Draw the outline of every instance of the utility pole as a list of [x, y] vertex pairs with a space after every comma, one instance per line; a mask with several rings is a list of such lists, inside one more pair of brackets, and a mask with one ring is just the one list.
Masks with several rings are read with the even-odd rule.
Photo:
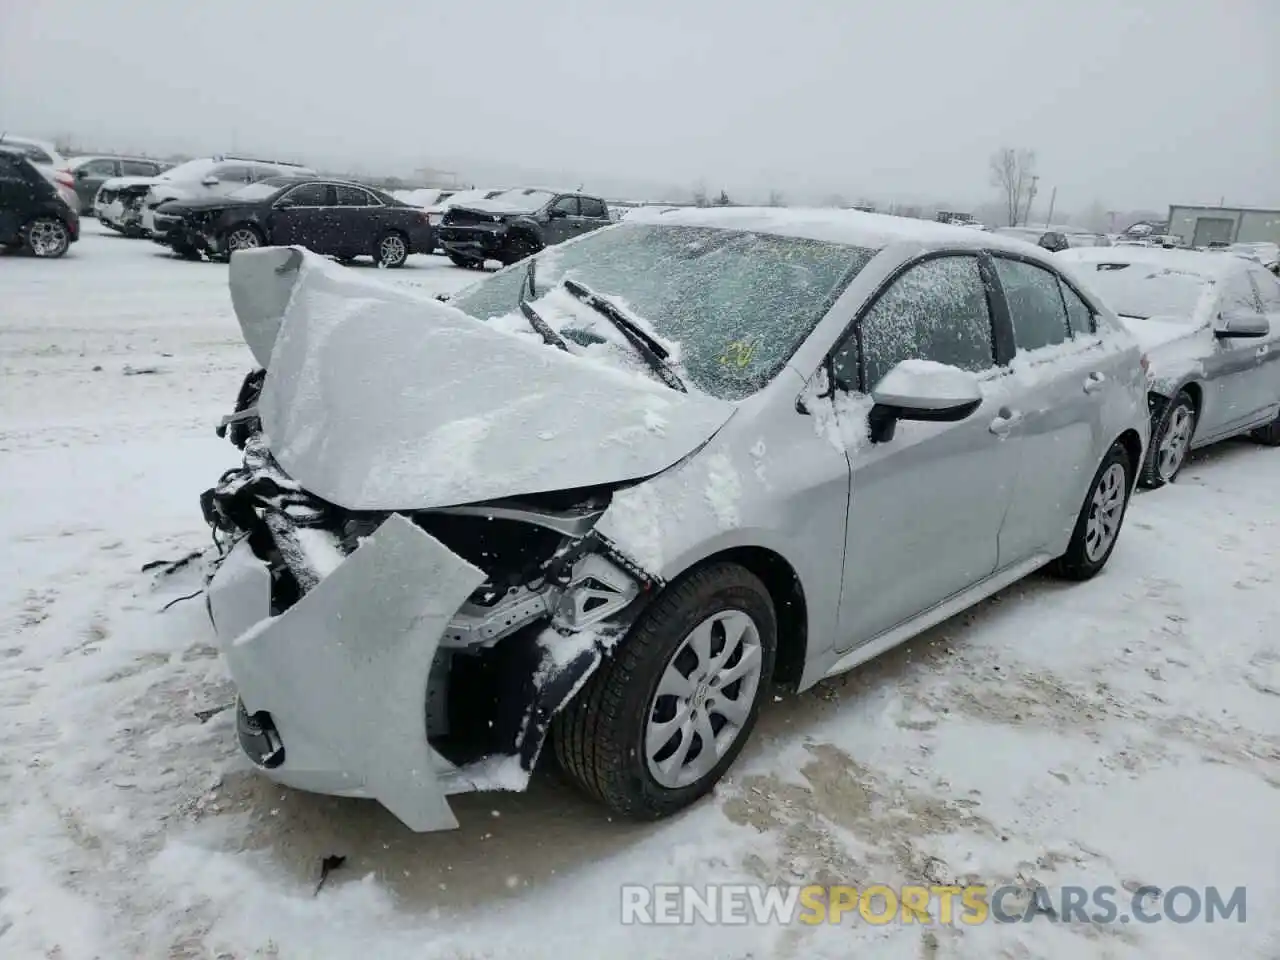
[[1029, 225], [1030, 214], [1035, 197], [1037, 193], [1037, 184], [1039, 179], [1039, 175], [1032, 175], [1031, 180], [1031, 184], [1028, 193], [1026, 212], [1023, 219], [1023, 226]]
[[1052, 190], [1048, 213], [1045, 225], [1047, 230], [1052, 223], [1054, 209], [1056, 202], [1056, 184]]

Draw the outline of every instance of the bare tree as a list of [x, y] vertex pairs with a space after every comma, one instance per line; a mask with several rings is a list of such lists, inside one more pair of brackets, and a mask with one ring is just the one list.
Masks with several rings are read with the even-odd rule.
[[699, 181], [693, 189], [692, 198], [696, 207], [705, 207], [709, 205], [708, 195], [706, 185], [704, 181]]
[[1025, 205], [1028, 209], [1034, 194], [1036, 176], [1035, 171], [1035, 153], [1031, 150], [1006, 147], [993, 154], [990, 160], [991, 184], [1000, 189], [1009, 226], [1017, 225]]
[[770, 207], [780, 207], [785, 206], [784, 198], [782, 193], [775, 189], [770, 189], [766, 203]]

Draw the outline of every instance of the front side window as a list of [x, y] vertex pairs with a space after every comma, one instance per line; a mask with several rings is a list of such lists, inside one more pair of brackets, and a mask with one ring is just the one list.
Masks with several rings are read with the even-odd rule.
[[1222, 309], [1227, 312], [1237, 312], [1258, 313], [1263, 312], [1252, 285], [1244, 271], [1239, 271], [1230, 274], [1220, 282], [1220, 300]]
[[852, 340], [833, 357], [837, 382], [851, 385], [861, 382], [863, 391], [869, 393], [891, 368], [909, 358], [927, 359], [977, 373], [994, 366], [992, 323], [985, 289], [976, 257], [959, 255], [930, 258], [912, 267], [898, 277], [863, 316], [857, 328], [861, 343], [863, 377], [856, 377], [856, 345]]
[[78, 170], [83, 171], [84, 175], [90, 177], [109, 178], [115, 176], [115, 161], [110, 159], [96, 159], [83, 163]]
[[[675, 346], [682, 374], [692, 387], [729, 401], [749, 396], [771, 381], [853, 278], [871, 260], [875, 250], [838, 243], [738, 230], [684, 225], [621, 223], [536, 254], [534, 305], [556, 329], [608, 363], [616, 357], [606, 342], [615, 342], [619, 334], [602, 316], [556, 288], [567, 277], [614, 301], [664, 341]], [[449, 303], [482, 321], [502, 321], [503, 327], [527, 328], [518, 308], [528, 277], [526, 260], [451, 297]], [[636, 365], [634, 351], [620, 346], [616, 358], [629, 369]]]
[[281, 204], [291, 207], [318, 207], [332, 205], [329, 196], [329, 189], [326, 184], [314, 183], [309, 183], [298, 186], [281, 197]]
[[1251, 265], [1247, 269], [1261, 300], [1264, 312], [1269, 313], [1275, 313], [1280, 312], [1280, 281], [1264, 267]]
[[570, 216], [577, 216], [579, 213], [579, 198], [572, 196], [562, 197], [554, 203], [552, 209]]
[[1015, 337], [1017, 352], [1022, 353], [1065, 342], [1068, 334], [1067, 313], [1057, 276], [1045, 268], [1022, 261], [997, 256], [994, 260], [996, 273], [1008, 304]]
[[144, 161], [122, 160], [121, 165], [122, 174], [125, 176], [156, 176], [160, 171], [158, 164]]
[[1062, 296], [1066, 306], [1067, 317], [1071, 335], [1075, 337], [1082, 336], [1092, 333], [1096, 327], [1092, 310], [1083, 300], [1067, 283], [1059, 278], [1059, 284]]

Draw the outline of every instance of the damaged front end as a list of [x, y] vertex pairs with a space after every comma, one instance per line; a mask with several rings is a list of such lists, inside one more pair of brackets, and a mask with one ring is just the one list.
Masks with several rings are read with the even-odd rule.
[[467, 505], [405, 512], [349, 510], [320, 499], [289, 477], [268, 450], [254, 408], [264, 375], [259, 370], [247, 377], [234, 414], [219, 428], [244, 450], [244, 462], [201, 496], [202, 509], [220, 549], [207, 589], [208, 609], [238, 691], [237, 728], [240, 745], [256, 766], [281, 783], [316, 792], [374, 797], [415, 831], [456, 827], [445, 796], [481, 789], [523, 789], [540, 753], [552, 717], [573, 696], [659, 584], [594, 531], [612, 496], [608, 486]]

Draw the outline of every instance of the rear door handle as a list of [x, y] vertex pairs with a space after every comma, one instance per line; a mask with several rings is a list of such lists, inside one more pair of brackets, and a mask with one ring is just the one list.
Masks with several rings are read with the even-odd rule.
[[1255, 355], [1260, 357], [1264, 356], [1268, 353], [1270, 349], [1269, 345], [1265, 344], [1256, 348]]
[[1086, 379], [1083, 388], [1085, 393], [1091, 394], [1102, 388], [1106, 381], [1106, 377], [1103, 373], [1095, 371], [1090, 373]]
[[1022, 418], [1022, 414], [1003, 407], [989, 425], [989, 429], [992, 434], [1002, 437], [1007, 435]]

